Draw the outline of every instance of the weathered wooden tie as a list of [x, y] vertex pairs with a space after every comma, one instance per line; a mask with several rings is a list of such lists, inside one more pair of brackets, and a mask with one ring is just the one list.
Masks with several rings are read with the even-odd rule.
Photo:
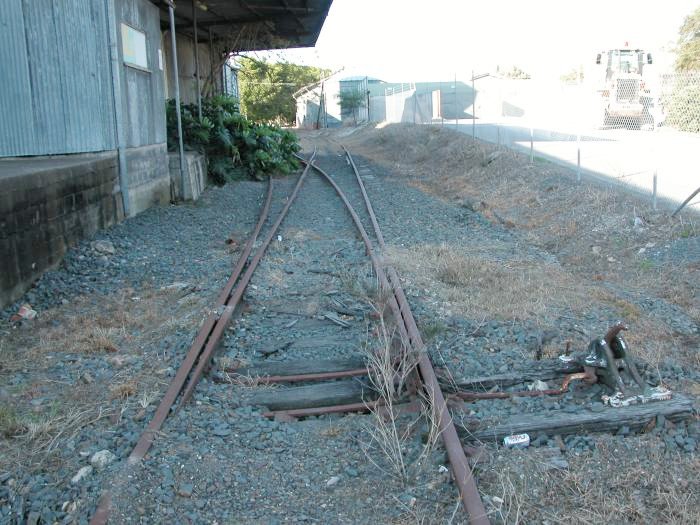
[[659, 401], [619, 408], [606, 407], [599, 411], [584, 410], [576, 413], [570, 413], [560, 410], [529, 414], [519, 414], [493, 425], [483, 424], [460, 430], [462, 437], [470, 441], [499, 441], [510, 435], [526, 433], [532, 436], [541, 433], [549, 435], [564, 435], [597, 432], [613, 432], [623, 426], [639, 431], [660, 415], [673, 422], [691, 417], [693, 409], [692, 402], [677, 393], [673, 399], [665, 401]]

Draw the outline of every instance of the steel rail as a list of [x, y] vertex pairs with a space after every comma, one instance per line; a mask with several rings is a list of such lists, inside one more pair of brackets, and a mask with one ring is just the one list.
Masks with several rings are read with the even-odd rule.
[[[175, 376], [171, 381], [168, 387], [147, 427], [142, 433], [137, 443], [127, 459], [127, 464], [131, 465], [139, 462], [146, 454], [153, 442], [154, 437], [169, 414], [189, 374], [218, 320], [217, 312], [211, 312], [204, 321], [193, 341]], [[233, 286], [240, 275], [260, 231], [269, 214], [274, 182], [269, 178], [265, 201], [255, 228], [251, 234], [230, 276], [216, 300], [216, 306], [220, 307], [224, 304]], [[107, 490], [99, 499], [97, 508], [90, 521], [90, 525], [104, 525], [108, 521], [111, 504], [111, 495]]]
[[[212, 312], [205, 320], [184, 360], [170, 384], [155, 413], [127, 460], [127, 465], [134, 465], [142, 460], [152, 444], [155, 436], [162, 426], [180, 392], [196, 361], [197, 365], [182, 397], [183, 404], [189, 398], [223, 333], [225, 326], [229, 320], [265, 250], [288, 211], [306, 177], [309, 167], [307, 166], [303, 171], [293, 191], [267, 237], [249, 264], [247, 260], [261, 229], [269, 214], [272, 192], [272, 178], [268, 178], [268, 190], [266, 200], [256, 227], [245, 247], [232, 274], [217, 298], [217, 307], [225, 306], [224, 312], [219, 316]], [[90, 521], [90, 525], [105, 525], [109, 518], [111, 503], [111, 493], [105, 492], [99, 499], [97, 508]], [[247, 263], [248, 267], [242, 278], [238, 279]], [[312, 162], [316, 154], [315, 148], [310, 158]], [[237, 280], [239, 284], [233, 289]]]
[[[331, 177], [322, 169], [314, 164], [308, 163], [305, 159], [298, 157], [303, 163], [307, 163], [323, 176], [328, 183], [332, 186], [343, 202], [358, 230], [365, 245], [366, 250], [381, 286], [383, 290], [391, 291], [391, 286], [384, 272], [383, 267], [373, 248], [369, 237], [356, 212], [343, 192]], [[408, 343], [409, 339], [409, 335], [403, 323], [399, 322], [397, 325], [402, 341]], [[394, 296], [390, 295], [388, 298], [389, 305], [395, 315], [400, 311], [399, 306]]]
[[[432, 400], [436, 409], [439, 429], [448, 454], [454, 478], [459, 490], [465, 509], [469, 515], [470, 523], [477, 525], [489, 524], [489, 520], [479, 493], [460, 440], [432, 364], [424, 350], [425, 346], [400, 282], [399, 276], [393, 268], [387, 265], [386, 271], [389, 277], [391, 286], [400, 309], [400, 313], [412, 346], [419, 352], [418, 368], [428, 395], [428, 399]], [[356, 165], [349, 151], [343, 146], [345, 152], [363, 196], [364, 204], [372, 222], [376, 237], [382, 250], [386, 250], [385, 242], [369, 197]]]
[[[216, 312], [211, 312], [199, 330], [190, 348], [149, 423], [128, 458], [129, 463], [139, 462], [144, 457], [151, 445], [154, 437], [167, 417], [195, 363], [220, 320]], [[230, 277], [217, 298], [216, 303], [217, 308], [225, 304], [231, 289], [239, 277], [260, 231], [269, 214], [274, 182], [269, 177], [266, 199], [255, 228], [247, 242]]]
[[[226, 303], [224, 311], [221, 315], [219, 321], [213, 329], [211, 334], [183, 393], [180, 407], [187, 403], [191, 397], [205, 369], [208, 365], [212, 354], [222, 338], [224, 331], [244, 293], [259, 263], [266, 251], [271, 241], [295, 200], [308, 172], [308, 164], [298, 180], [292, 193], [288, 198], [283, 208], [250, 262], [245, 272], [236, 285]], [[308, 162], [312, 163], [316, 153], [315, 149]]]
[[[238, 372], [241, 369], [229, 368], [224, 369], [224, 371], [234, 377], [240, 377], [242, 382], [249, 382], [252, 384], [260, 384], [306, 382], [361, 376], [370, 374], [367, 367], [331, 372], [320, 372], [290, 375], [264, 375], [248, 377]], [[220, 382], [227, 382], [225, 379]]]
[[[359, 412], [366, 412], [376, 409], [380, 411], [388, 405], [381, 400], [371, 401], [321, 407], [317, 407], [271, 411], [263, 413], [263, 417], [272, 418], [280, 416], [286, 416], [298, 418], [340, 413]], [[419, 411], [419, 403], [416, 401], [409, 401], [396, 404], [392, 407], [396, 412], [403, 413], [414, 413]]]
[[[327, 173], [316, 165], [308, 163], [329, 182], [344, 203], [363, 239], [377, 276], [383, 289], [395, 292], [388, 299], [390, 307], [395, 317], [398, 329], [413, 348], [421, 352], [418, 365], [426, 391], [437, 408], [438, 423], [441, 436], [445, 445], [453, 472], [453, 476], [458, 487], [465, 508], [473, 525], [485, 525], [490, 523], [480, 497], [461, 443], [431, 363], [423, 351], [424, 346], [408, 304], [397, 280], [392, 283], [388, 279], [383, 266], [374, 252], [365, 229], [356, 212], [341, 189]], [[366, 201], [369, 213], [373, 215], [371, 204]], [[372, 225], [376, 224], [376, 215]]]

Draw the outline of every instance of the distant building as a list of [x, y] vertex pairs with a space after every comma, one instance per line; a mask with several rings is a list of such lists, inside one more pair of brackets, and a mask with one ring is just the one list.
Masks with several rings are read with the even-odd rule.
[[375, 89], [384, 84], [382, 80], [366, 76], [342, 76], [341, 72], [337, 72], [306, 86], [297, 91], [294, 95], [297, 107], [297, 127], [311, 129], [340, 126], [345, 122], [366, 122], [373, 119], [371, 113], [371, 106], [366, 102], [356, 111], [354, 115], [340, 104], [340, 92], [345, 91], [355, 91], [366, 96], [369, 103], [370, 89]]

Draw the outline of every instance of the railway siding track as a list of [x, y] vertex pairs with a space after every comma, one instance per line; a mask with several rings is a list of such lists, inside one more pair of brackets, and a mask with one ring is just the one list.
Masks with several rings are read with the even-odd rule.
[[[119, 504], [123, 505], [129, 479], [138, 478], [137, 470], [150, 450], [153, 457], [168, 450], [166, 433], [157, 451], [151, 449], [178, 400], [175, 427], [204, 433], [203, 439], [233, 440], [231, 418], [250, 417], [249, 407], [267, 407], [263, 415], [274, 420], [269, 428], [279, 429], [277, 425], [312, 417], [380, 410], [385, 401], [379, 397], [367, 376], [372, 373], [362, 352], [367, 352], [368, 328], [376, 324], [378, 315], [366, 306], [353, 286], [382, 298], [394, 322], [396, 361], [406, 352], [418, 356], [414, 387], [424, 391], [423, 399], [429, 402], [447, 452], [453, 477], [470, 523], [489, 523], [465, 453], [465, 442], [497, 440], [516, 431], [546, 430], [564, 435], [592, 429], [613, 429], [625, 420], [630, 425], [644, 425], [661, 413], [672, 421], [690, 416], [693, 406], [681, 396], [654, 406], [632, 407], [623, 414], [613, 409], [587, 419], [522, 417], [494, 423], [456, 426], [448, 405], [458, 414], [466, 399], [483, 392], [488, 385], [503, 387], [525, 383], [532, 378], [560, 379], [582, 371], [573, 366], [564, 367], [558, 362], [536, 364], [532, 369], [494, 376], [448, 380], [450, 373], [433, 367], [397, 272], [384, 261], [386, 245], [360, 172], [349, 151], [345, 150], [350, 173], [330, 175], [315, 163], [315, 151], [292, 190], [274, 224], [269, 227], [261, 244], [257, 242], [273, 201], [273, 181], [269, 182], [266, 202], [254, 232], [248, 240], [233, 273], [217, 299], [214, 312], [207, 317], [154, 416], [129, 457], [127, 468], [112, 485], [121, 493]], [[314, 220], [333, 222], [337, 232], [345, 230], [344, 236], [314, 233], [313, 228], [295, 229], [290, 223], [281, 226], [303, 186], [313, 168], [344, 204], [361, 242], [348, 236], [348, 223], [324, 215], [329, 210], [319, 201]], [[106, 523], [119, 505], [111, 505], [113, 490], [106, 490], [90, 523]], [[187, 421], [200, 417], [201, 408], [224, 411], [226, 422], [208, 428]], [[270, 269], [263, 264], [270, 286], [249, 285], [260, 262], [271, 259], [276, 263]], [[398, 406], [408, 414], [423, 411], [410, 387]], [[260, 317], [256, 325], [247, 324], [245, 313], [231, 326], [243, 303]], [[286, 290], [285, 279], [299, 279], [316, 283], [301, 290]], [[312, 244], [317, 248], [311, 263], [301, 257], [299, 251]], [[253, 453], [271, 448], [278, 453], [288, 449], [278, 446], [260, 448], [253, 442]], [[204, 377], [204, 392], [197, 386]], [[328, 266], [320, 254], [334, 262]], [[215, 367], [207, 377], [206, 373], [214, 361]]]

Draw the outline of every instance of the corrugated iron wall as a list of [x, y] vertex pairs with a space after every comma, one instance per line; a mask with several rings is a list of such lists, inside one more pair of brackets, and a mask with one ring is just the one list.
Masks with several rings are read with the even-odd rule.
[[3, 0], [0, 18], [0, 157], [73, 153], [110, 150], [116, 148], [114, 116], [105, 5], [103, 1], [68, 0]]
[[[159, 60], [161, 37], [158, 7], [149, 2], [142, 0], [116, 0], [117, 15], [120, 21], [146, 34], [147, 57], [148, 65], [144, 70], [122, 64], [122, 94], [123, 106], [127, 112], [124, 121], [128, 148], [166, 142], [164, 76], [161, 68], [162, 58]], [[119, 48], [122, 49], [121, 32], [118, 27]]]

